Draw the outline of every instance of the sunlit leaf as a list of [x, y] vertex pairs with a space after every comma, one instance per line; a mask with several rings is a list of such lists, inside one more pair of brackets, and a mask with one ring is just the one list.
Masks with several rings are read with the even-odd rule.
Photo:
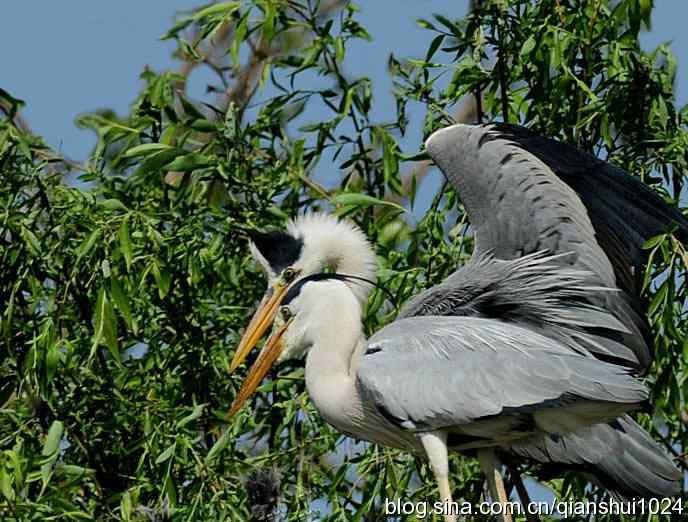
[[379, 205], [393, 207], [405, 213], [405, 209], [399, 205], [393, 202], [382, 200], [366, 194], [350, 193], [339, 193], [330, 200], [337, 205], [347, 206], [366, 207]]

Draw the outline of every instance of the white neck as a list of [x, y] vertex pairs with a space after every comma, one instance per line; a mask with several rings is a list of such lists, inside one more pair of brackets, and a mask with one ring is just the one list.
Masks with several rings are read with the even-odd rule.
[[[304, 250], [301, 258], [305, 264], [295, 267], [301, 269], [303, 274], [310, 274], [320, 272], [325, 268], [329, 266], [339, 273], [358, 277], [374, 281], [376, 270], [375, 254], [370, 244], [361, 230], [354, 224], [348, 221], [340, 220], [333, 216], [321, 213], [309, 213], [301, 216], [288, 225], [288, 232], [296, 237], [304, 238]], [[361, 306], [365, 304], [372, 288], [369, 284], [357, 280], [353, 280], [346, 283], [358, 300]]]
[[305, 316], [317, 317], [317, 321], [309, 325], [308, 336], [311, 346], [306, 359], [305, 375], [308, 392], [316, 407], [326, 421], [345, 432], [354, 432], [363, 414], [355, 384], [355, 371], [359, 354], [359, 348], [365, 345], [361, 322], [361, 307], [356, 297], [345, 283], [334, 281], [330, 283], [318, 283], [317, 291], [320, 296], [327, 295], [327, 300], [318, 299], [318, 310], [303, 310]]

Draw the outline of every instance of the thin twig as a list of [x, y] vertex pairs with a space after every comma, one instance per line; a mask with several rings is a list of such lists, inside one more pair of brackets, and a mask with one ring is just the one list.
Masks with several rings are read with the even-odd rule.
[[500, 94], [502, 110], [503, 121], [508, 123], [509, 115], [509, 111], [508, 88], [506, 76], [506, 66], [505, 61], [506, 59], [504, 50], [503, 33], [503, 25], [500, 23], [499, 32], [500, 47], [498, 51], [498, 64], [497, 62], [500, 85]]
[[[408, 173], [402, 176], [401, 191], [401, 195], [395, 194], [391, 194], [384, 199], [387, 201], [400, 204], [409, 193], [414, 182], [418, 185], [425, 177], [429, 172], [433, 162], [428, 160], [424, 160], [416, 163], [415, 167]], [[467, 97], [453, 118], [456, 123], [468, 123], [479, 122], [478, 117], [478, 104], [474, 97]]]
[[685, 457], [674, 448], [670, 440], [665, 436], [657, 430], [655, 430], [657, 434], [662, 440], [665, 446], [668, 450], [674, 457], [674, 459], [683, 469], [688, 470], [688, 465], [684, 459]]
[[528, 507], [531, 503], [529, 495], [522, 480], [520, 472], [517, 467], [507, 462], [507, 466], [510, 475], [511, 481], [514, 485], [518, 493], [520, 499], [525, 511], [527, 522], [541, 522], [537, 514], [529, 512]]

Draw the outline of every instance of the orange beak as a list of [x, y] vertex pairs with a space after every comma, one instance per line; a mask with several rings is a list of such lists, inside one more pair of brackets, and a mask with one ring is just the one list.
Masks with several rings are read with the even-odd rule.
[[261, 351], [257, 359], [251, 368], [241, 388], [235, 398], [232, 404], [229, 413], [230, 417], [240, 410], [249, 397], [253, 394], [262, 380], [269, 371], [279, 356], [283, 348], [282, 338], [290, 323], [290, 320], [277, 329], [270, 337]]
[[240, 341], [230, 366], [230, 372], [232, 372], [243, 362], [273, 322], [281, 301], [290, 286], [279, 280], [276, 285], [265, 294], [251, 320], [245, 332]]

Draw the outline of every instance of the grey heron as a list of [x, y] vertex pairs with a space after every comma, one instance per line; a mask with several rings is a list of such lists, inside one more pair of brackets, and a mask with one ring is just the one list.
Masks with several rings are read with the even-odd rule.
[[639, 300], [637, 278], [643, 262], [642, 242], [675, 223], [685, 238], [688, 222], [640, 182], [612, 166], [558, 142], [539, 137], [520, 127], [502, 124], [481, 126], [456, 125], [436, 132], [426, 142], [427, 151], [459, 193], [475, 231], [476, 247], [472, 260], [439, 285], [421, 293], [406, 304], [398, 318], [366, 341], [361, 328], [361, 315], [375, 271], [374, 251], [360, 230], [349, 223], [324, 215], [308, 215], [291, 222], [286, 232], [256, 236], [251, 246], [254, 257], [267, 273], [270, 287], [236, 351], [232, 369], [240, 363], [273, 322], [273, 330], [232, 405], [231, 414], [240, 408], [275, 362], [306, 353], [306, 386], [322, 417], [347, 435], [427, 454], [444, 502], [452, 500], [448, 478], [447, 451], [476, 454], [486, 474], [493, 500], [505, 501], [499, 457], [505, 455], [567, 467], [588, 473], [611, 493], [623, 497], [670, 496], [678, 491], [680, 474], [660, 447], [625, 413], [643, 407], [648, 395], [639, 378], [651, 363], [649, 328]]

